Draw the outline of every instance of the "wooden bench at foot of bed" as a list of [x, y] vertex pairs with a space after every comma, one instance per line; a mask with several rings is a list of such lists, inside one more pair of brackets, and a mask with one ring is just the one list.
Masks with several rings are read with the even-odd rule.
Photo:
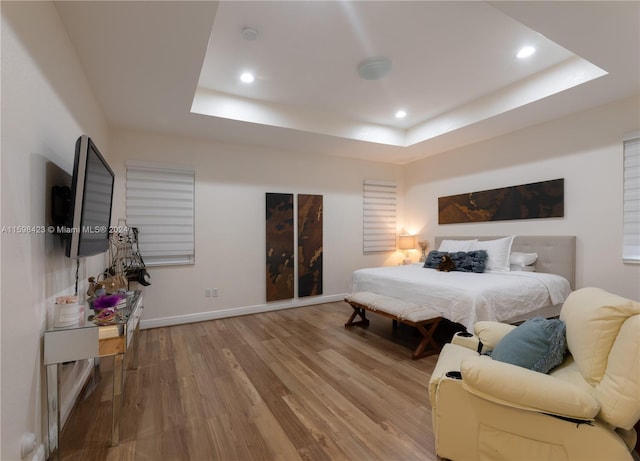
[[[368, 292], [355, 292], [344, 299], [353, 308], [353, 312], [344, 327], [357, 326], [369, 326], [369, 321], [366, 317], [366, 310], [414, 327], [422, 334], [422, 339], [412, 355], [413, 360], [438, 353], [441, 349], [438, 343], [433, 339], [432, 335], [441, 319], [440, 314], [430, 307], [422, 306], [395, 298]], [[360, 317], [359, 321], [354, 321], [356, 317]]]

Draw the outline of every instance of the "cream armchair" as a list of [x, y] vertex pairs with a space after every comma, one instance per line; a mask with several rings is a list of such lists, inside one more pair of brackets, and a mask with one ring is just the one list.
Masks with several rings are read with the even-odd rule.
[[640, 303], [617, 296], [596, 288], [584, 288], [571, 293], [562, 307], [560, 318], [565, 322], [568, 351], [562, 364], [545, 374], [507, 363], [500, 362], [478, 352], [492, 350], [514, 326], [492, 322], [478, 322], [474, 328], [476, 335], [470, 337], [458, 336], [443, 348], [429, 384], [429, 390], [437, 454], [442, 458], [458, 461], [479, 460], [632, 460], [631, 450], [637, 440], [633, 425], [640, 419]]

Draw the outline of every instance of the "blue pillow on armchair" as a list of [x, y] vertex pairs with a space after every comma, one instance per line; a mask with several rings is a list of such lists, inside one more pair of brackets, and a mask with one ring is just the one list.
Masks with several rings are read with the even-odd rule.
[[567, 349], [566, 336], [566, 327], [564, 321], [557, 319], [546, 319], [542, 317], [536, 317], [526, 321], [511, 331], [502, 338], [490, 354], [492, 359], [516, 365], [543, 373], [547, 373], [562, 362]]

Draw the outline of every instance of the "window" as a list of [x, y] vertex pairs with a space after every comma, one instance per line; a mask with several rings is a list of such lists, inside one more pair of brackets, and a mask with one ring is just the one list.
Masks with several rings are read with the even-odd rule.
[[623, 198], [623, 262], [640, 263], [640, 135], [636, 134], [625, 139], [624, 144], [624, 175]]
[[378, 252], [395, 251], [396, 247], [396, 183], [387, 181], [365, 180], [363, 188], [363, 251], [365, 254]]
[[146, 266], [185, 264], [194, 264], [194, 203], [195, 173], [193, 167], [177, 166], [146, 162], [127, 161], [126, 190], [126, 214], [128, 226], [139, 228], [139, 247]]

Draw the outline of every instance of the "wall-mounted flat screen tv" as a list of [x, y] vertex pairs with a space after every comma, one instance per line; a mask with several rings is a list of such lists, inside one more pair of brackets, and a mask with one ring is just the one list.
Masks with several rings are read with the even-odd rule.
[[111, 219], [113, 192], [115, 174], [89, 136], [83, 135], [76, 141], [74, 164], [71, 189], [71, 208], [72, 212], [71, 227], [71, 238], [67, 240], [66, 255], [71, 258], [80, 258], [103, 253], [109, 250], [109, 230]]

